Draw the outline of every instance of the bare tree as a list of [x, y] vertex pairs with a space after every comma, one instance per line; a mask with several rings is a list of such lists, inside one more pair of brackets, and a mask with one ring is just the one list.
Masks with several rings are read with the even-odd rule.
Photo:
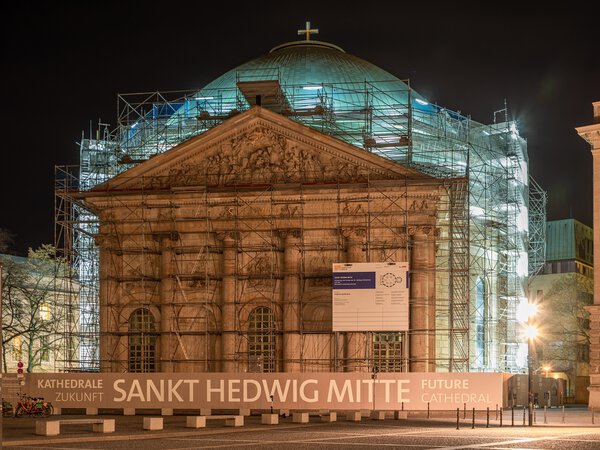
[[565, 371], [572, 370], [576, 362], [585, 362], [590, 341], [589, 320], [589, 314], [585, 308], [593, 303], [593, 280], [578, 273], [572, 273], [563, 275], [554, 282], [548, 292], [544, 294], [545, 324], [543, 324], [543, 334], [547, 343], [544, 348], [543, 359], [553, 361], [561, 367], [556, 367]]
[[53, 357], [62, 344], [63, 335], [62, 330], [65, 312], [60, 300], [65, 286], [67, 285], [65, 275], [66, 265], [64, 261], [57, 257], [55, 247], [43, 244], [38, 250], [30, 250], [27, 258], [8, 256], [2, 256], [3, 274], [2, 310], [3, 332], [2, 342], [4, 359], [2, 363], [7, 371], [7, 352], [14, 350], [18, 354], [22, 352], [28, 372], [32, 372], [46, 361]]
[[0, 228], [0, 253], [7, 254], [5, 253], [10, 253], [14, 244], [14, 234], [10, 232], [10, 231], [6, 229]]

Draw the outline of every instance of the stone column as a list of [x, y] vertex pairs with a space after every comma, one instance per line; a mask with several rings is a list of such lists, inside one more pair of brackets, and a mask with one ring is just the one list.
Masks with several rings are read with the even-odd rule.
[[579, 135], [591, 145], [591, 149], [593, 161], [593, 220], [594, 242], [594, 304], [587, 308], [590, 314], [590, 385], [588, 389], [590, 393], [589, 402], [589, 408], [600, 408], [600, 101], [593, 103], [594, 117], [594, 124], [576, 128]]
[[174, 285], [172, 265], [173, 257], [173, 241], [178, 240], [178, 236], [175, 231], [174, 233], [162, 234], [158, 236], [160, 244], [160, 272], [159, 270], [160, 282], [159, 290], [160, 296], [160, 311], [161, 315], [160, 326], [160, 366], [159, 370], [162, 372], [174, 372], [174, 364], [173, 359], [176, 343], [173, 337], [173, 307]]
[[222, 256], [221, 273], [222, 277], [221, 288], [221, 328], [222, 332], [221, 341], [221, 360], [220, 371], [229, 373], [237, 371], [236, 354], [236, 272], [237, 250], [237, 235], [232, 232], [227, 233], [219, 233], [217, 236], [222, 243]]
[[[369, 369], [367, 362], [367, 349], [365, 343], [365, 332], [346, 332], [344, 342], [344, 351], [345, 367], [347, 372], [362, 371], [368, 371]], [[367, 262], [367, 253], [364, 248], [366, 243], [367, 233], [367, 229], [360, 227], [355, 228], [348, 228], [342, 229], [342, 234], [344, 238], [346, 250], [346, 262], [351, 263], [358, 263]]]
[[114, 295], [117, 287], [115, 269], [111, 263], [111, 256], [112, 244], [115, 239], [111, 236], [97, 236], [95, 240], [96, 244], [99, 248], [99, 271], [100, 275], [99, 298], [99, 327], [100, 331], [99, 344], [100, 372], [110, 372], [117, 371], [113, 364], [115, 357], [113, 353], [115, 350], [115, 332], [118, 331], [115, 324], [110, 322], [111, 308], [117, 300]]
[[283, 372], [300, 372], [301, 353], [300, 314], [300, 304], [301, 288], [300, 283], [301, 261], [302, 252], [301, 245], [301, 231], [297, 229], [280, 230], [280, 236], [283, 241], [284, 247], [284, 261], [283, 266], [284, 276], [282, 288], [283, 292], [282, 300], [283, 304], [282, 306], [283, 315], [282, 319], [283, 327]]
[[411, 227], [408, 231], [412, 241], [411, 259], [409, 268], [411, 272], [410, 293], [410, 354], [409, 359], [411, 372], [435, 372], [435, 270], [435, 242], [433, 228], [428, 226], [420, 226], [418, 227]]

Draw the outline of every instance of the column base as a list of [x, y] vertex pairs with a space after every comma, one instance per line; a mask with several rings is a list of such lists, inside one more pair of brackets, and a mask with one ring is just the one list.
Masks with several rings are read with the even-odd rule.
[[589, 396], [589, 401], [588, 406], [591, 410], [591, 408], [600, 408], [600, 375], [594, 374], [596, 375], [590, 375], [590, 386], [588, 386]]

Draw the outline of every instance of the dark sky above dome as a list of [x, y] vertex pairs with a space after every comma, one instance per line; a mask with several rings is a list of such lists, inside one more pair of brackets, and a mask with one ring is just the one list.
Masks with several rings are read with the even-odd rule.
[[7, 228], [17, 234], [17, 249], [20, 253], [54, 239], [53, 166], [78, 163], [78, 139], [98, 120], [115, 125], [117, 93], [200, 88], [232, 68], [261, 55], [278, 44], [299, 39], [296, 32], [309, 20], [320, 32], [316, 39], [332, 43], [402, 79], [410, 79], [411, 85], [428, 99], [484, 123], [493, 122], [493, 113], [503, 108], [505, 99], [528, 143], [532, 174], [549, 194], [548, 219], [574, 217], [591, 225], [592, 209], [591, 180], [591, 154], [586, 143], [578, 137], [573, 127], [592, 123], [591, 101], [600, 100], [600, 48], [597, 41], [597, 20], [584, 3], [527, 11], [521, 4], [495, 3], [489, 12], [462, 3], [388, 2], [247, 2], [242, 6], [229, 2], [178, 2], [122, 2], [37, 3], [32, 2], [12, 3], [4, 7], [2, 32], [4, 89], [1, 188], [0, 228]]

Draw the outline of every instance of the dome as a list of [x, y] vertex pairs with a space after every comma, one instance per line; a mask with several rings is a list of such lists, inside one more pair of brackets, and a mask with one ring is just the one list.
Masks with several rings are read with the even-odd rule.
[[425, 111], [435, 109], [403, 81], [381, 68], [367, 61], [347, 53], [341, 48], [333, 44], [319, 41], [306, 40], [285, 43], [275, 47], [269, 52], [230, 70], [207, 85], [195, 95], [197, 100], [210, 100], [206, 105], [198, 105], [199, 110], [204, 106], [207, 111], [214, 113], [247, 107], [237, 91], [240, 82], [277, 80], [283, 94], [291, 109], [302, 110], [315, 106], [315, 100], [318, 96], [323, 107], [328, 107], [339, 111], [369, 108], [384, 109], [389, 106], [402, 109], [412, 102], [412, 107]]
[[[165, 136], [157, 139], [159, 153], [187, 139], [202, 133], [244, 110], [256, 105], [268, 108], [291, 119], [355, 146], [404, 164], [431, 165], [437, 156], [432, 153], [429, 136], [436, 136], [440, 112], [445, 118], [449, 113], [424, 99], [406, 83], [388, 72], [367, 61], [347, 53], [336, 45], [319, 41], [306, 40], [281, 44], [265, 54], [233, 68], [191, 95], [187, 95], [179, 102], [170, 104], [167, 111], [154, 109], [143, 118], [144, 125], [138, 126], [137, 122], [130, 126], [122, 148], [133, 148], [147, 142], [151, 133], [160, 133]], [[166, 115], [164, 126], [153, 120], [161, 119]], [[449, 133], [454, 124], [447, 124], [445, 133]]]
[[409, 129], [408, 118], [411, 113], [429, 114], [437, 109], [410, 88], [408, 84], [386, 71], [369, 62], [347, 53], [336, 45], [319, 41], [306, 40], [286, 43], [275, 47], [269, 52], [230, 70], [198, 91], [175, 116], [197, 116], [203, 119], [222, 119], [256, 104], [272, 109], [304, 124], [363, 148], [379, 148], [382, 154], [392, 147], [406, 146], [409, 141]]
[[239, 79], [277, 76], [282, 86], [304, 85], [309, 86], [324, 84], [352, 84], [368, 82], [387, 82], [398, 83], [396, 87], [405, 90], [409, 87], [397, 78], [386, 71], [362, 59], [347, 53], [336, 45], [318, 41], [297, 41], [280, 45], [274, 48], [270, 52], [234, 68], [207, 85], [204, 89], [221, 89], [234, 87]]

